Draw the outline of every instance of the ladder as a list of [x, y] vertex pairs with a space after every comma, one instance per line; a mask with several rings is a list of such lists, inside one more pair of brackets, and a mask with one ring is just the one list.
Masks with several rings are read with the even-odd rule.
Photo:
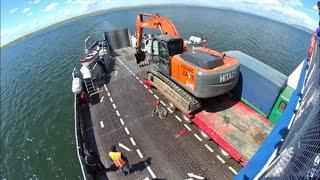
[[86, 78], [88, 79], [84, 79], [85, 84], [88, 94], [90, 94], [90, 95], [96, 92], [96, 89], [92, 80], [92, 78]]

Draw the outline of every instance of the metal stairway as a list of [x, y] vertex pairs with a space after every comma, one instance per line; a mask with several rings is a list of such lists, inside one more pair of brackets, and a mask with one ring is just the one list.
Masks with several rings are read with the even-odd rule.
[[93, 82], [91, 78], [86, 78], [88, 79], [84, 79], [84, 81], [88, 94], [91, 94], [89, 95], [96, 93], [96, 89]]

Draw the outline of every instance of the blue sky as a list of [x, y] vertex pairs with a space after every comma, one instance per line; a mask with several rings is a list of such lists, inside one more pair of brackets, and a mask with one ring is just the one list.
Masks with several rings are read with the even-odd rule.
[[2, 46], [22, 36], [48, 26], [54, 23], [77, 16], [100, 10], [108, 9], [116, 7], [135, 6], [147, 4], [189, 3], [188, 4], [200, 5], [224, 8], [233, 8], [233, 9], [247, 12], [270, 18], [290, 24], [297, 24], [314, 30], [318, 25], [318, 11], [316, 7], [317, 0], [126, 0], [55, 0], [51, 1], [47, 0], [1, 0], [1, 46]]

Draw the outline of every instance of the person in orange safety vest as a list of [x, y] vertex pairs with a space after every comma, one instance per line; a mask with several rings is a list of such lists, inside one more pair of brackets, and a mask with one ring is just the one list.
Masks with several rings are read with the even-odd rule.
[[118, 168], [117, 172], [121, 172], [122, 174], [127, 175], [130, 173], [131, 166], [126, 158], [121, 152], [116, 150], [116, 146], [113, 145], [111, 148], [109, 154], [108, 152], [109, 157], [114, 163], [117, 168]]

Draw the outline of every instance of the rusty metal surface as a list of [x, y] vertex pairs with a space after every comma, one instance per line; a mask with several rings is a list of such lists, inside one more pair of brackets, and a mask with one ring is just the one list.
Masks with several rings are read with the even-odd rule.
[[272, 126], [266, 118], [256, 112], [252, 109], [245, 105], [240, 101], [234, 100], [228, 95], [223, 95], [218, 97], [207, 100], [207, 108], [196, 115], [198, 117], [211, 129], [224, 139], [228, 141], [231, 145], [237, 149], [246, 160], [249, 160], [254, 153], [268, 134], [272, 128]]

